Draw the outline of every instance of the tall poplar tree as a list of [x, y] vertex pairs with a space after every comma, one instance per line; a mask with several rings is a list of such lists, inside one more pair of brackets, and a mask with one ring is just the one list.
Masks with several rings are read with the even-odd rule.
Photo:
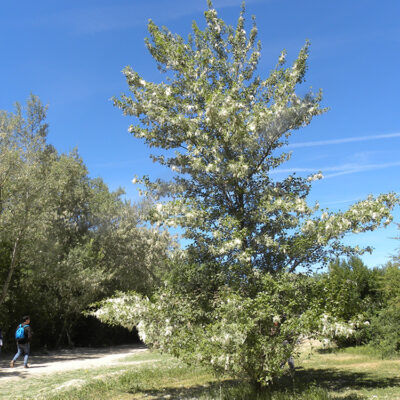
[[275, 69], [265, 79], [256, 74], [262, 45], [257, 40], [257, 29], [255, 21], [248, 35], [245, 30], [244, 8], [241, 13], [236, 28], [226, 25], [209, 2], [209, 9], [205, 13], [206, 27], [203, 31], [193, 22], [193, 33], [186, 41], [180, 36], [149, 22], [150, 39], [146, 40], [147, 47], [165, 78], [161, 83], [149, 82], [128, 66], [124, 71], [132, 96], [123, 95], [114, 102], [127, 115], [136, 117], [139, 122], [129, 127], [136, 138], [143, 138], [150, 147], [166, 150], [165, 155], [152, 156], [154, 160], [178, 173], [173, 182], [151, 181], [146, 176], [136, 181], [146, 185], [148, 193], [157, 198], [166, 193], [172, 199], [165, 204], [159, 203], [152, 219], [173, 226], [178, 225], [184, 228], [184, 236], [192, 241], [187, 250], [194, 262], [216, 261], [223, 268], [232, 268], [248, 274], [254, 272], [294, 271], [299, 267], [308, 267], [317, 262], [326, 261], [331, 252], [359, 254], [365, 249], [345, 247], [339, 241], [346, 233], [371, 230], [391, 221], [390, 211], [395, 201], [394, 195], [384, 195], [359, 202], [344, 213], [324, 213], [315, 215], [319, 204], [309, 206], [306, 201], [313, 180], [322, 178], [320, 172], [306, 178], [290, 175], [278, 182], [270, 173], [291, 157], [285, 146], [293, 132], [309, 124], [312, 118], [326, 111], [320, 105], [321, 93], [301, 96], [296, 93], [296, 87], [303, 82], [307, 68], [308, 43], [301, 49], [293, 64], [287, 67], [285, 50], [280, 56]]
[[206, 363], [217, 372], [249, 378], [256, 385], [264, 385], [283, 372], [282, 366], [293, 351], [299, 334], [307, 332], [307, 322], [313, 314], [307, 307], [308, 280], [296, 274], [339, 254], [358, 255], [369, 249], [346, 246], [340, 242], [346, 234], [373, 230], [392, 221], [391, 210], [399, 199], [393, 194], [385, 194], [358, 202], [344, 212], [333, 213], [306, 202], [312, 182], [323, 177], [320, 172], [304, 178], [292, 175], [277, 181], [272, 173], [291, 157], [286, 148], [290, 136], [326, 110], [321, 107], [321, 93], [300, 95], [296, 91], [305, 79], [309, 46], [308, 41], [290, 66], [283, 50], [274, 69], [265, 78], [257, 73], [261, 52], [255, 20], [249, 32], [245, 31], [244, 5], [235, 28], [221, 20], [209, 0], [203, 30], [195, 23], [187, 41], [150, 21], [148, 26], [150, 37], [146, 41], [147, 47], [164, 79], [158, 83], [148, 81], [129, 66], [123, 70], [131, 93], [114, 100], [124, 114], [136, 118], [130, 130], [135, 137], [143, 139], [149, 146], [158, 150], [153, 159], [177, 173], [171, 182], [137, 177], [133, 180], [146, 186], [146, 193], [160, 201], [151, 214], [151, 221], [171, 226], [180, 226], [189, 242], [166, 286], [148, 300], [134, 295], [106, 301], [96, 315], [102, 320], [127, 326], [136, 325], [145, 342], [189, 361]]

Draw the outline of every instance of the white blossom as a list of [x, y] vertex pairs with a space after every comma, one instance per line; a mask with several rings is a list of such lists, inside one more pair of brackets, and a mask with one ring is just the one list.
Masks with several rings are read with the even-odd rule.
[[322, 173], [317, 173], [313, 175], [308, 177], [307, 180], [308, 181], [310, 182], [322, 179], [323, 177]]

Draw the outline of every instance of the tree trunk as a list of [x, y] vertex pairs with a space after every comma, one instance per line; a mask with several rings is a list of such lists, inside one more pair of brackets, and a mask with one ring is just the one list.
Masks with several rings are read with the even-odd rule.
[[64, 321], [62, 329], [58, 337], [57, 341], [55, 345], [56, 348], [59, 348], [64, 335], [64, 333], [66, 330], [66, 325], [65, 321]]
[[13, 248], [11, 260], [9, 269], [8, 274], [6, 280], [3, 285], [1, 298], [0, 299], [0, 306], [3, 304], [6, 298], [9, 286], [15, 269], [16, 264], [17, 256], [18, 245], [20, 240], [20, 236], [18, 236], [15, 241]]
[[262, 394], [268, 391], [268, 387], [263, 385], [256, 379], [252, 379], [250, 382], [251, 385], [255, 393], [260, 394]]
[[69, 332], [70, 328], [67, 328], [66, 331], [66, 333], [68, 345], [69, 348], [74, 348], [75, 346], [74, 347], [74, 342], [72, 340]]

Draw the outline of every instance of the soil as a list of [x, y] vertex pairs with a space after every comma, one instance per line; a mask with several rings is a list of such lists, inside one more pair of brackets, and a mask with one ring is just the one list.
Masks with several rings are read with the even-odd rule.
[[[43, 375], [80, 369], [87, 369], [104, 366], [111, 366], [119, 360], [131, 355], [142, 353], [148, 351], [146, 347], [142, 345], [125, 345], [123, 346], [116, 346], [105, 348], [87, 348], [65, 349], [53, 352], [49, 352], [45, 354], [35, 353], [31, 354], [29, 360], [30, 368], [24, 368], [22, 355], [16, 362], [14, 368], [11, 368], [9, 364], [12, 356], [7, 357], [4, 353], [0, 354], [0, 386], [6, 381], [17, 380], [32, 375]], [[143, 363], [147, 361], [139, 361], [135, 362], [129, 362], [123, 364], [134, 364]]]

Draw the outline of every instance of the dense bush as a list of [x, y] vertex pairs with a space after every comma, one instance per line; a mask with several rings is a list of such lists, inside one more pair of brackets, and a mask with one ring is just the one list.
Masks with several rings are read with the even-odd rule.
[[371, 332], [372, 338], [371, 343], [380, 353], [384, 357], [398, 357], [400, 354], [400, 304], [393, 303], [379, 311], [377, 315], [372, 318], [371, 323]]
[[387, 357], [400, 356], [400, 264], [389, 262], [382, 270], [379, 282], [379, 286], [382, 299], [382, 305], [371, 320], [371, 324], [370, 331], [372, 338], [371, 344], [378, 349], [382, 356]]
[[371, 319], [382, 306], [383, 300], [380, 284], [383, 271], [377, 268], [371, 269], [364, 264], [360, 258], [352, 257], [347, 260], [336, 260], [329, 264], [328, 272], [315, 277], [315, 288], [316, 292], [314, 298], [322, 313], [318, 329], [322, 337], [328, 338], [341, 347], [368, 343], [372, 336], [370, 324]]

